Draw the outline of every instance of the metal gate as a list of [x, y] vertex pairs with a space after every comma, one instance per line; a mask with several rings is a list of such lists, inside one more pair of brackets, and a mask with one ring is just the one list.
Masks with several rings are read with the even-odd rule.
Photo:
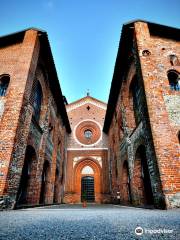
[[88, 176], [84, 176], [86, 177], [82, 177], [81, 182], [81, 201], [86, 200], [88, 202], [94, 202], [95, 199], [94, 194], [94, 177]]

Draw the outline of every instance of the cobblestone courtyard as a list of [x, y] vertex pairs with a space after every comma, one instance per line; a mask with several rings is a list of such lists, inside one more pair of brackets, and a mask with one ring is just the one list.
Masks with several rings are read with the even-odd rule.
[[[128, 239], [180, 239], [180, 209], [166, 211], [162, 210], [155, 210], [135, 208], [111, 205], [88, 205], [86, 209], [79, 205], [61, 205], [59, 206], [54, 206], [33, 208], [10, 211], [4, 211], [0, 212], [0, 239], [5, 240], [9, 239], [14, 240], [49, 239], [61, 240], [78, 239], [76, 240], [84, 239], [111, 240]], [[144, 232], [141, 236], [135, 235], [135, 228], [139, 226], [142, 227]], [[162, 231], [170, 231], [167, 233]], [[152, 231], [158, 231], [155, 233]]]

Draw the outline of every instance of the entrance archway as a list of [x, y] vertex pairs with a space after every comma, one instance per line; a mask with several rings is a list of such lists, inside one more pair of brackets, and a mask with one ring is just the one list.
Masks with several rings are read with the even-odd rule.
[[36, 173], [35, 170], [36, 169], [35, 167], [37, 163], [36, 154], [34, 149], [32, 146], [28, 145], [26, 149], [25, 156], [24, 164], [22, 170], [21, 178], [18, 192], [17, 196], [16, 205], [21, 205], [25, 204], [30, 203], [31, 197], [30, 195], [33, 190], [34, 186], [34, 182], [33, 184], [34, 179], [33, 178]]
[[74, 202], [81, 202], [83, 197], [84, 192], [86, 197], [88, 201], [100, 203], [101, 201], [101, 168], [98, 162], [94, 160], [90, 159], [84, 159], [75, 165], [74, 172]]
[[139, 146], [136, 152], [134, 164], [134, 168], [132, 181], [133, 201], [136, 204], [142, 205], [146, 204], [149, 205], [153, 205], [153, 196], [150, 178], [149, 172], [146, 155], [146, 151], [145, 146], [141, 145], [142, 146]]

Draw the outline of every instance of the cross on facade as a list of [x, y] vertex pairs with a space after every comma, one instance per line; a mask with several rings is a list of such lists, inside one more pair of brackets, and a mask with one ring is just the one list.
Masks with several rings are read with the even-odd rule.
[[90, 96], [90, 91], [91, 90], [87, 89], [87, 96]]

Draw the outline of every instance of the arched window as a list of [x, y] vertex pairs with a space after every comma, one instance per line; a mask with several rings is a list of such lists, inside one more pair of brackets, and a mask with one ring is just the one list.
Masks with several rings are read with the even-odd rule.
[[169, 82], [171, 90], [179, 91], [180, 89], [180, 75], [177, 71], [171, 70], [170, 70], [167, 75], [168, 77]]
[[42, 89], [40, 84], [38, 80], [34, 95], [34, 103], [33, 101], [34, 114], [33, 114], [36, 120], [39, 121], [40, 117], [41, 107], [43, 95], [42, 93]]
[[85, 174], [94, 174], [94, 173], [93, 169], [89, 166], [85, 166], [82, 170], [82, 172], [80, 173]]
[[179, 66], [180, 64], [177, 56], [173, 54], [171, 54], [170, 56], [169, 54], [169, 59], [172, 66]]
[[0, 96], [5, 96], [7, 91], [8, 86], [10, 81], [10, 79], [9, 75], [3, 75], [1, 76], [0, 77]]
[[135, 75], [132, 80], [131, 85], [130, 83], [129, 96], [130, 104], [132, 109], [130, 110], [134, 111], [134, 114], [136, 125], [138, 125], [141, 119], [141, 114], [140, 116], [141, 108], [141, 104], [140, 93], [140, 89], [137, 77], [137, 75]]

